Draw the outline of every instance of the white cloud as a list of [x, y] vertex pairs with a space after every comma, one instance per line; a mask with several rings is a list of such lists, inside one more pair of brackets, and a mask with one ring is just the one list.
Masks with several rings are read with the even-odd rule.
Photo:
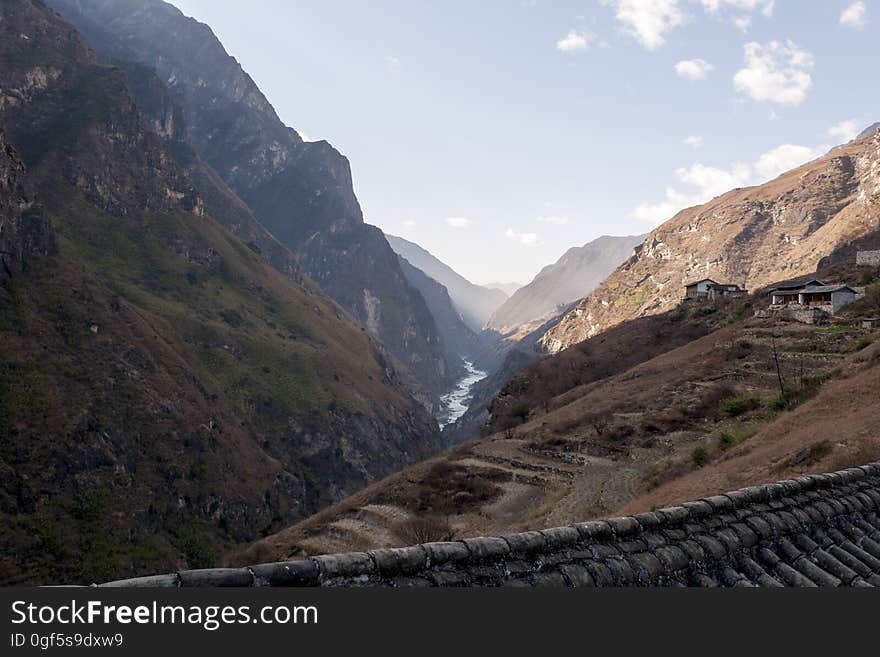
[[855, 120], [845, 120], [829, 128], [828, 133], [831, 136], [837, 139], [842, 143], [848, 142], [855, 138], [860, 132], [860, 124]]
[[699, 0], [700, 4], [710, 13], [717, 13], [724, 9], [729, 9], [744, 12], [753, 12], [760, 9], [761, 13], [767, 17], [772, 16], [775, 4], [775, 0]]
[[637, 207], [633, 213], [635, 217], [656, 225], [669, 219], [682, 209], [704, 203], [733, 188], [747, 185], [751, 176], [750, 166], [743, 164], [734, 164], [730, 171], [696, 163], [689, 167], [677, 169], [676, 176], [680, 181], [696, 189], [688, 193], [679, 191], [672, 187], [667, 188], [665, 200], [654, 204], [646, 203]]
[[563, 216], [553, 215], [555, 216], [541, 216], [537, 217], [537, 221], [541, 223], [556, 225], [566, 225], [570, 222], [569, 217]]
[[783, 144], [761, 155], [755, 165], [755, 170], [758, 176], [764, 181], [769, 180], [798, 167], [821, 156], [828, 149], [824, 147], [812, 148], [806, 146], [787, 144]]
[[568, 34], [556, 43], [557, 50], [570, 53], [587, 49], [594, 39], [594, 35], [586, 32], [579, 32], [571, 29]]
[[745, 16], [740, 16], [733, 19], [734, 24], [737, 28], [743, 32], [747, 32], [751, 24], [751, 17], [747, 15], [743, 15]]
[[695, 149], [701, 148], [704, 144], [704, 137], [697, 135], [691, 135], [684, 139], [683, 143]]
[[812, 85], [812, 78], [809, 72], [813, 65], [813, 56], [790, 41], [784, 42], [772, 41], [766, 44], [751, 42], [744, 46], [745, 67], [737, 72], [734, 79], [736, 89], [756, 101], [792, 105], [800, 105], [806, 98], [807, 92]]
[[690, 191], [681, 191], [674, 187], [668, 187], [663, 200], [656, 203], [642, 203], [633, 212], [633, 216], [655, 225], [672, 218], [676, 213], [686, 208], [702, 204], [733, 189], [755, 184], [760, 184], [822, 156], [830, 148], [824, 145], [813, 148], [799, 145], [785, 144], [761, 154], [752, 166], [742, 163], [735, 163], [728, 169], [718, 168], [696, 163], [691, 166], [677, 169], [675, 175], [679, 182], [690, 186]]
[[525, 233], [527, 232], [520, 233], [509, 227], [504, 235], [511, 240], [519, 243], [525, 246], [532, 246], [537, 244], [538, 237], [536, 233]]
[[711, 64], [702, 59], [682, 60], [675, 64], [675, 70], [678, 76], [687, 79], [695, 81], [705, 79], [709, 72], [715, 68]]
[[840, 25], [851, 28], [858, 29], [864, 29], [867, 24], [867, 7], [865, 2], [859, 1], [851, 4], [843, 11], [839, 19]]
[[310, 142], [314, 141], [311, 137], [301, 130], [297, 129], [295, 129], [295, 130], [302, 140], [306, 142]]
[[446, 224], [454, 228], [466, 228], [472, 224], [471, 220], [466, 217], [448, 217], [444, 220]]
[[602, 0], [603, 4], [612, 6], [615, 10], [615, 17], [624, 27], [625, 31], [635, 38], [641, 45], [650, 50], [654, 50], [662, 46], [665, 42], [665, 34], [681, 25], [685, 17], [678, 0]]
[[772, 16], [775, 4], [775, 0], [699, 0], [705, 11], [711, 15], [722, 17], [729, 17], [734, 26], [743, 32], [747, 32], [752, 22], [752, 14], [757, 10], [766, 17]]
[[401, 223], [404, 227], [409, 229], [413, 228], [417, 225], [416, 221], [412, 220], [405, 220]]
[[394, 56], [388, 56], [384, 59], [389, 70], [393, 72], [399, 72], [402, 68], [402, 62], [398, 57]]

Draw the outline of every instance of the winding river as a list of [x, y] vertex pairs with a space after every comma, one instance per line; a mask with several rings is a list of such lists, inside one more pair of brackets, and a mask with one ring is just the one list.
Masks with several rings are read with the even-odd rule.
[[465, 360], [464, 364], [467, 374], [461, 379], [453, 390], [441, 397], [442, 406], [438, 418], [438, 422], [441, 429], [459, 419], [467, 410], [471, 397], [472, 387], [487, 376], [487, 372], [477, 369], [472, 362]]

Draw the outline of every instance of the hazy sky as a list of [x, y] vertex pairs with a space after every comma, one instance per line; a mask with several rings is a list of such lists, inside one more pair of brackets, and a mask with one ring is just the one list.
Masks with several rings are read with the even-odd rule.
[[183, 12], [209, 24], [272, 102], [282, 119], [309, 139], [327, 139], [350, 159], [357, 193], [367, 221], [420, 244], [476, 282], [527, 280], [569, 248], [604, 234], [636, 234], [648, 231], [683, 207], [706, 200], [730, 188], [760, 182], [813, 157], [880, 118], [880, 86], [876, 82], [876, 63], [880, 57], [880, 1], [822, 0], [459, 0], [172, 0]]

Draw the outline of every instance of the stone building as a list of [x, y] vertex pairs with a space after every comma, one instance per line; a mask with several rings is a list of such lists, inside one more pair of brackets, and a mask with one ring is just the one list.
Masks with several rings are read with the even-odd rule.
[[859, 295], [856, 290], [846, 285], [833, 285], [831, 286], [807, 286], [800, 290], [798, 297], [798, 304], [806, 308], [817, 308], [825, 311], [833, 315], [842, 308], [852, 303], [858, 299]]

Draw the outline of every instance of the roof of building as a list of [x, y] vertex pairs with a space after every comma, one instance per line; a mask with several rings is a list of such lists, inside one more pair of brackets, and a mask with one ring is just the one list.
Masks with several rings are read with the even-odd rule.
[[256, 565], [252, 567], [181, 571], [176, 573], [112, 582], [102, 585], [119, 587], [264, 586], [334, 587], [359, 586], [403, 587], [408, 586], [696, 586], [747, 587], [880, 586], [880, 462], [831, 474], [813, 475], [744, 489], [638, 515], [496, 537], [424, 544], [411, 547], [319, 556], [297, 561]]
[[796, 283], [792, 283], [776, 286], [770, 289], [771, 292], [784, 292], [797, 291], [807, 286], [824, 286], [825, 283], [816, 279], [812, 279]]
[[821, 293], [825, 294], [839, 291], [848, 290], [854, 293], [857, 291], [847, 285], [839, 285], [813, 286], [804, 287], [801, 291], [801, 293], [808, 294], [817, 294]]
[[711, 283], [717, 285], [717, 283], [713, 279], [705, 278], [686, 283], [685, 286], [687, 288], [696, 286], [702, 283]]

